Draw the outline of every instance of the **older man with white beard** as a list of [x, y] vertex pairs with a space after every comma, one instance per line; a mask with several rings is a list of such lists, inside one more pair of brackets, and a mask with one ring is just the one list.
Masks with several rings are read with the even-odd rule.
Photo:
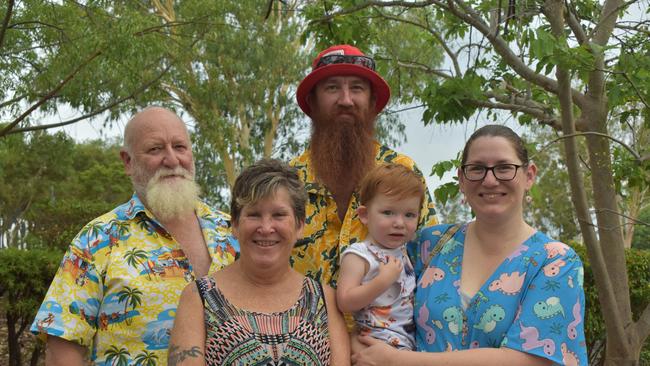
[[[340, 255], [350, 244], [364, 240], [368, 231], [358, 218], [356, 211], [358, 204], [358, 185], [367, 172], [377, 164], [388, 163], [402, 164], [422, 175], [412, 159], [378, 143], [374, 137], [376, 119], [390, 99], [390, 89], [386, 82], [375, 70], [375, 62], [355, 47], [348, 45], [336, 45], [323, 51], [313, 60], [311, 73], [304, 78], [298, 87], [296, 95], [299, 106], [312, 120], [312, 131], [309, 148], [301, 155], [292, 160], [291, 164], [297, 168], [308, 192], [307, 216], [302, 239], [298, 241], [293, 251], [291, 260], [294, 268], [303, 273], [335, 287], [338, 276]], [[421, 208], [419, 227], [436, 224], [435, 210], [428, 191]]]
[[198, 199], [199, 189], [194, 180], [194, 165], [189, 134], [184, 124], [174, 112], [160, 107], [149, 107], [134, 116], [127, 124], [124, 135], [124, 145], [120, 154], [135, 191], [130, 200], [87, 224], [72, 242], [31, 327], [31, 331], [47, 338], [46, 365], [81, 365], [88, 359], [96, 364], [166, 363], [168, 343], [178, 300], [182, 290], [188, 282], [221, 268], [234, 260], [238, 245], [230, 235], [228, 215], [214, 211]]

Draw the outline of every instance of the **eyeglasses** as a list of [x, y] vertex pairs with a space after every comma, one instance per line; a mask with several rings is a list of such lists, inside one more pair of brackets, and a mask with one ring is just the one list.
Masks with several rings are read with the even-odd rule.
[[474, 164], [468, 164], [461, 166], [462, 173], [468, 181], [481, 181], [485, 179], [488, 171], [491, 171], [497, 180], [502, 181], [509, 181], [515, 178], [518, 169], [526, 165], [526, 164], [521, 165], [513, 164], [500, 164], [490, 167]]
[[358, 65], [362, 66], [374, 71], [375, 69], [375, 63], [373, 59], [365, 56], [345, 55], [327, 55], [320, 58], [315, 68], [318, 68], [326, 65], [333, 64], [340, 64], [342, 63]]

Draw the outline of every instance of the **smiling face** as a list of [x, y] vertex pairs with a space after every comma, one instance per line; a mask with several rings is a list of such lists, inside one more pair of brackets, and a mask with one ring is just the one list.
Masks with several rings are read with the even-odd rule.
[[[144, 110], [137, 115], [128, 123], [125, 133], [125, 146], [120, 153], [125, 166], [126, 172], [131, 178], [137, 192], [142, 195], [147, 184], [160, 170], [168, 173], [163, 174], [162, 180], [168, 180], [194, 178], [194, 166], [190, 140], [186, 127], [176, 114], [163, 108], [154, 107]], [[180, 170], [181, 174], [173, 173]]]
[[[523, 213], [523, 200], [525, 193], [533, 184], [536, 174], [536, 167], [532, 162], [518, 169], [514, 179], [510, 181], [500, 181], [496, 179], [492, 171], [488, 171], [483, 181], [468, 181], [459, 168], [458, 174], [461, 190], [465, 195], [466, 200], [476, 215], [477, 219], [486, 219], [491, 221], [502, 218], [521, 217]], [[472, 141], [467, 151], [467, 157], [464, 164], [475, 164], [490, 167], [500, 164], [511, 164], [522, 165], [523, 163], [518, 157], [515, 149], [508, 139], [498, 136], [481, 136]]]
[[358, 213], [360, 220], [368, 227], [368, 237], [367, 239], [378, 245], [387, 249], [394, 249], [400, 247], [413, 238], [417, 227], [420, 209], [421, 196], [414, 196], [403, 198], [393, 197], [380, 193], [371, 200], [367, 206], [359, 206]]
[[289, 265], [289, 258], [293, 247], [298, 238], [302, 236], [303, 222], [296, 221], [291, 199], [286, 188], [278, 188], [274, 194], [242, 207], [239, 217], [233, 224], [233, 235], [238, 239], [240, 246], [240, 261], [247, 262], [247, 265], [262, 269], [279, 268]]

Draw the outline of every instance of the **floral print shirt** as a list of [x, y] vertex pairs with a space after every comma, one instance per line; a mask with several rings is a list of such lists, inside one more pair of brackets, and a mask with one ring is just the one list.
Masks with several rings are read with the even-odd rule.
[[[134, 194], [128, 202], [88, 223], [73, 240], [62, 261], [55, 277], [30, 329], [33, 334], [57, 336], [90, 348], [90, 360], [97, 365], [166, 364], [168, 343], [180, 294], [187, 283], [195, 279], [192, 267], [180, 246]], [[213, 211], [202, 202], [198, 202], [195, 211], [212, 260], [209, 272], [213, 272], [234, 261], [240, 245], [230, 236], [229, 215]]]
[[[471, 298], [460, 291], [460, 284], [466, 227], [465, 223], [431, 260], [426, 263], [438, 241], [450, 225], [441, 225], [423, 229], [416, 241], [409, 243], [409, 254], [413, 260], [417, 281], [415, 300], [416, 346], [418, 351], [435, 352], [451, 351], [485, 347], [497, 348], [505, 347], [544, 358], [563, 365], [588, 365], [584, 331], [584, 317], [585, 301], [583, 287], [583, 267], [580, 259], [573, 249], [565, 244], [553, 240], [541, 232], [536, 232], [509, 255], [476, 293]], [[467, 298], [467, 306], [463, 306], [462, 296]]]
[[[298, 240], [293, 250], [291, 260], [292, 266], [300, 272], [335, 288], [339, 270], [339, 255], [351, 244], [363, 241], [367, 234], [367, 229], [358, 218], [356, 210], [359, 205], [358, 190], [354, 191], [342, 223], [338, 216], [337, 206], [333, 196], [324, 186], [317, 181], [311, 162], [310, 153], [308, 149], [300, 156], [293, 159], [290, 164], [298, 169], [298, 175], [303, 182], [308, 193], [308, 200], [306, 210], [306, 220], [302, 239]], [[375, 142], [376, 148], [375, 160], [378, 165], [384, 163], [394, 163], [403, 165], [412, 169], [421, 176], [422, 174], [412, 159]], [[427, 189], [425, 199], [422, 205], [419, 222], [419, 227], [433, 225], [437, 223], [434, 206]]]

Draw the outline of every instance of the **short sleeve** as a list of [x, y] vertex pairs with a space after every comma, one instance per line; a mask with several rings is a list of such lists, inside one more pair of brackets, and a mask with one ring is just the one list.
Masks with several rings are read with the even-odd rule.
[[48, 334], [78, 343], [83, 346], [90, 346], [98, 325], [99, 308], [102, 300], [103, 286], [103, 269], [110, 250], [110, 239], [101, 223], [91, 222], [74, 238], [65, 255], [31, 326], [30, 331], [45, 338]]
[[[528, 284], [526, 293], [522, 299], [513, 324], [508, 330], [502, 346], [517, 350], [551, 360], [559, 364], [587, 364], [587, 356], [584, 332], [584, 309], [585, 303], [583, 287], [583, 267], [579, 257], [570, 247], [558, 242], [545, 244], [548, 253], [536, 257], [540, 263], [539, 270]], [[553, 251], [549, 251], [549, 245], [554, 247]], [[579, 363], [570, 363], [575, 360]]]
[[344, 249], [340, 256], [339, 263], [342, 263], [344, 256], [348, 254], [354, 254], [366, 261], [369, 265], [371, 264], [368, 258], [369, 253], [365, 246], [364, 241], [359, 243], [354, 243]]

